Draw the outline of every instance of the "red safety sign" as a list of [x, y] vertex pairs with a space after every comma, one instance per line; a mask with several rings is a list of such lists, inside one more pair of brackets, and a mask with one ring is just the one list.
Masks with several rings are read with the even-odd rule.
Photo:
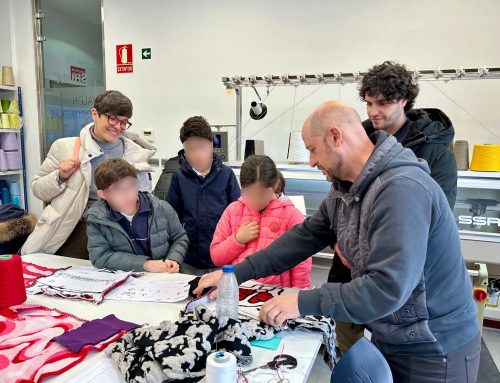
[[116, 53], [117, 73], [133, 73], [133, 61], [132, 48], [132, 44], [124, 44], [122, 45], [116, 45]]

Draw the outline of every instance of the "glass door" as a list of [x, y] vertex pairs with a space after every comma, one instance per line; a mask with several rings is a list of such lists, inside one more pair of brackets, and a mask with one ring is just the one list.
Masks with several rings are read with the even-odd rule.
[[78, 135], [82, 127], [93, 120], [90, 113], [95, 96], [105, 89], [101, 0], [35, 0], [35, 19], [37, 38], [38, 77], [40, 100], [39, 111], [42, 123], [41, 132], [42, 159], [46, 156], [51, 144], [58, 138]]

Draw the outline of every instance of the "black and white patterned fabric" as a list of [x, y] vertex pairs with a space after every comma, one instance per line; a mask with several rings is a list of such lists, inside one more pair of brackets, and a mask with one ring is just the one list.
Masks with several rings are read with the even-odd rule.
[[325, 346], [325, 361], [331, 370], [334, 368], [336, 355], [335, 350], [335, 323], [333, 319], [320, 316], [307, 316], [303, 317], [300, 317], [294, 320], [289, 320], [287, 323], [288, 328], [292, 330], [299, 330], [309, 332], [322, 333], [323, 335]]
[[[237, 320], [229, 319], [219, 321], [214, 312], [201, 305], [195, 308], [193, 312], [182, 312], [179, 320], [174, 323], [167, 321], [163, 322], [158, 326], [144, 327], [132, 331], [107, 348], [106, 352], [115, 363], [127, 382], [132, 383], [176, 382], [188, 383], [201, 381], [205, 374], [206, 359], [209, 354], [217, 350], [223, 350], [233, 353], [236, 357], [240, 366], [251, 364], [252, 360], [250, 342], [254, 340], [264, 340], [269, 339], [284, 328], [275, 328], [251, 318], [242, 317]], [[333, 355], [330, 359], [334, 358], [334, 325], [332, 320], [321, 317], [307, 317], [288, 322], [289, 329], [320, 332], [324, 332], [327, 345], [327, 350]]]
[[219, 322], [215, 313], [203, 306], [197, 306], [193, 312], [189, 313], [181, 312], [181, 319], [174, 323], [167, 321], [163, 322], [158, 326], [146, 327], [134, 330], [126, 335], [106, 349], [107, 354], [111, 357], [128, 382], [138, 383], [169, 382], [181, 381], [186, 382], [197, 382], [204, 376], [207, 355], [216, 350], [223, 350], [233, 353], [237, 358], [239, 364], [243, 365], [250, 364], [252, 360], [250, 342], [257, 339], [271, 339], [277, 331], [273, 328], [252, 319], [227, 319]]

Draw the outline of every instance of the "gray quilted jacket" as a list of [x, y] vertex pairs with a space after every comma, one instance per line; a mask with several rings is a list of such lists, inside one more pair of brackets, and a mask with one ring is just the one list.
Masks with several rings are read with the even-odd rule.
[[143, 264], [147, 259], [160, 260], [170, 259], [182, 264], [188, 245], [188, 237], [179, 220], [176, 212], [168, 203], [148, 194], [149, 205], [151, 210], [148, 221], [149, 244], [150, 252], [149, 257], [135, 254], [132, 241], [120, 224], [109, 219], [110, 209], [106, 201], [99, 199], [85, 214], [85, 218], [88, 222], [87, 231], [89, 256], [93, 265], [98, 268], [105, 268], [113, 270], [136, 271], [143, 271]]

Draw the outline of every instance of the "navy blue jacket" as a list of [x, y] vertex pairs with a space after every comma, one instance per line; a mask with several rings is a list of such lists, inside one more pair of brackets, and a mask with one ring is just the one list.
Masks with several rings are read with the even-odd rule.
[[240, 189], [235, 175], [231, 168], [224, 165], [220, 156], [214, 153], [212, 168], [205, 178], [197, 175], [186, 159], [183, 150], [179, 152], [181, 168], [177, 170], [173, 176], [166, 199], [169, 204], [175, 209], [189, 237], [189, 245], [184, 262], [199, 269], [216, 268], [211, 259], [209, 248], [217, 224], [226, 207], [240, 197]]

